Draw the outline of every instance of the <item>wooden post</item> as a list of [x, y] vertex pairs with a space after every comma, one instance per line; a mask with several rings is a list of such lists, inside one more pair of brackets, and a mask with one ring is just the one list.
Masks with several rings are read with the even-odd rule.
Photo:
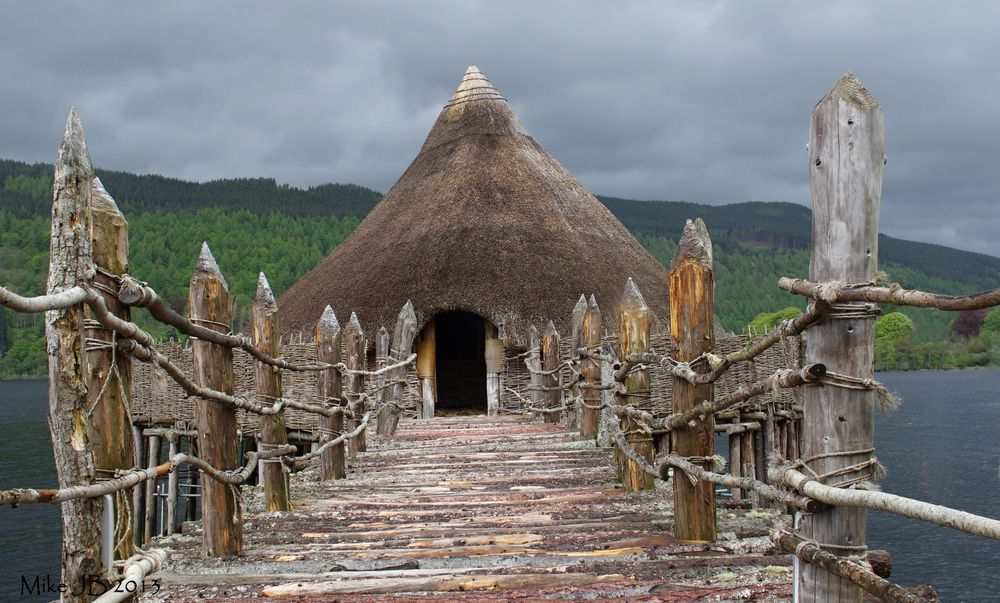
[[503, 357], [502, 343], [498, 338], [498, 328], [488, 321], [485, 321], [484, 329], [485, 357], [486, 372], [487, 416], [495, 416], [499, 414], [500, 392], [500, 372], [502, 371]]
[[[396, 430], [400, 415], [400, 409], [398, 405], [402, 404], [405, 391], [405, 380], [408, 369], [406, 366], [390, 370], [385, 379], [394, 385], [381, 390], [378, 397], [380, 404], [384, 405], [391, 401], [395, 403], [381, 412], [378, 417], [377, 432], [384, 435], [392, 435]], [[408, 300], [399, 313], [393, 333], [391, 345], [387, 362], [394, 364], [406, 359], [411, 353], [418, 326], [412, 302]]]
[[[737, 478], [741, 476], [742, 457], [740, 443], [740, 433], [728, 433], [729, 457], [729, 474]], [[734, 487], [731, 490], [731, 498], [734, 500], [739, 500], [743, 498], [743, 494], [742, 489]], [[738, 424], [738, 419], [734, 420]]]
[[[633, 280], [628, 278], [622, 300], [618, 319], [619, 337], [619, 359], [624, 361], [630, 354], [647, 352], [649, 348], [650, 324], [648, 307]], [[616, 394], [616, 404], [621, 405], [639, 406], [650, 397], [650, 375], [648, 369], [633, 371], [625, 380], [625, 392]], [[653, 488], [653, 478], [642, 470], [635, 462], [619, 453], [618, 455], [622, 480], [625, 490], [632, 492]], [[652, 440], [648, 435], [637, 433], [637, 425], [632, 418], [621, 418], [621, 428], [631, 448], [649, 462], [653, 462], [654, 452]]]
[[436, 318], [431, 318], [425, 326], [421, 337], [416, 344], [417, 360], [417, 372], [420, 385], [422, 403], [420, 417], [426, 419], [432, 418], [435, 414], [436, 394]]
[[[133, 502], [131, 519], [134, 537], [133, 541], [135, 545], [140, 545], [144, 543], [144, 537], [143, 532], [144, 522], [143, 499], [145, 488], [141, 484], [132, 487], [132, 498]], [[141, 468], [145, 466], [143, 462], [145, 457], [144, 452], [145, 448], [142, 433], [142, 426], [135, 424], [132, 425], [133, 437], [134, 461], [134, 467]]]
[[[554, 371], [560, 363], [559, 346], [559, 335], [552, 321], [550, 319], [542, 336], [541, 347], [541, 370], [546, 371]], [[560, 406], [562, 395], [560, 390], [543, 391], [544, 409], [554, 409]], [[549, 388], [554, 388], [560, 385], [560, 376], [557, 370], [551, 374], [543, 375], [542, 385]], [[552, 424], [560, 422], [560, 412], [546, 412], [544, 416], [544, 422]]]
[[[594, 352], [599, 352], [601, 341], [602, 317], [601, 312], [594, 295], [591, 295], [585, 312], [583, 316], [578, 347], [585, 347]], [[583, 404], [580, 415], [580, 435], [587, 438], [596, 438], [598, 431], [598, 424], [600, 412], [596, 407], [601, 404], [601, 390], [587, 389], [582, 392]], [[588, 385], [599, 385], [601, 381], [601, 369], [599, 360], [591, 358], [581, 360], [581, 374]]]
[[[345, 351], [345, 364], [348, 369], [357, 370], [363, 370], [367, 369], [366, 356], [366, 343], [364, 334], [356, 314], [352, 312], [349, 322], [343, 331], [343, 335]], [[344, 392], [348, 408], [354, 413], [355, 417], [347, 421], [347, 431], [353, 431], [364, 413], [365, 403], [360, 398], [364, 392], [364, 375], [348, 375], [345, 380]], [[354, 456], [365, 447], [361, 444], [366, 436], [364, 431], [358, 437], [347, 440], [347, 446], [348, 456]]]
[[[809, 278], [814, 281], [870, 282], [877, 268], [878, 220], [884, 157], [883, 116], [881, 107], [853, 75], [848, 72], [815, 107], [810, 118], [809, 164], [813, 210], [813, 245]], [[868, 461], [872, 455], [874, 423], [872, 391], [834, 387], [804, 388], [803, 458], [822, 456], [808, 464], [818, 475]], [[873, 316], [858, 319], [856, 310], [851, 318], [827, 318], [804, 333], [803, 363], [822, 362], [831, 370], [863, 379], [873, 377]], [[866, 510], [833, 506], [826, 511], [800, 517], [799, 532], [803, 537], [834, 548], [823, 549], [840, 556], [863, 553], [866, 536]], [[798, 601], [861, 601], [861, 591], [856, 585], [812, 564], [799, 564]], [[837, 476], [832, 482], [864, 476], [870, 469]]]
[[[262, 271], [259, 276], [257, 289], [252, 308], [253, 345], [274, 358], [280, 357], [278, 334], [278, 307], [265, 275]], [[280, 511], [291, 511], [287, 474], [278, 459], [262, 461], [265, 509], [269, 512]], [[257, 361], [254, 370], [256, 392], [263, 403], [276, 403], [282, 395], [282, 376], [279, 368]], [[288, 444], [284, 410], [276, 414], [260, 416], [260, 441], [266, 451]]]
[[[577, 359], [577, 350], [580, 346], [582, 329], [584, 316], [588, 307], [586, 296], [582, 293], [572, 311], [571, 334], [570, 359]], [[576, 402], [581, 396], [581, 390], [574, 385], [566, 397], [567, 400], [573, 400], [572, 404], [567, 404], [566, 424], [568, 429], [574, 430], [579, 428], [580, 422], [581, 405]]]
[[[176, 512], [178, 493], [178, 468], [174, 466], [168, 475], [167, 508], [167, 535], [175, 534], [177, 525]], [[172, 433], [168, 438], [168, 454], [171, 459], [179, 452], [179, 437], [176, 433]]]
[[[391, 333], [383, 326], [380, 327], [375, 336], [375, 365], [376, 371], [384, 368], [387, 364], [390, 351], [391, 341]], [[387, 379], [384, 374], [374, 378], [376, 390], [380, 391], [381, 386], [385, 384]]]
[[[49, 311], [45, 315], [45, 332], [49, 371], [49, 423], [59, 488], [94, 484], [95, 470], [93, 448], [88, 429], [87, 359], [85, 354], [82, 305], [62, 310]], [[92, 193], [93, 169], [79, 117], [74, 107], [70, 112], [58, 151], [54, 173], [49, 272], [46, 293], [54, 294], [78, 285], [89, 285], [94, 277], [89, 224]], [[79, 499], [61, 505], [63, 530], [62, 553], [62, 582], [72, 591], [64, 596], [64, 601], [90, 601], [88, 594], [73, 595], [72, 590], [85, 590], [90, 576], [105, 576], [100, 553], [100, 520], [102, 507], [100, 499]]]
[[[238, 497], [231, 487], [202, 475], [203, 552], [206, 557], [221, 557], [241, 554], [243, 549], [241, 513]], [[227, 284], [207, 244], [204, 242], [190, 283], [188, 303], [191, 321], [203, 327], [226, 333], [231, 330], [231, 303]], [[235, 409], [214, 401], [195, 398], [195, 411], [199, 456], [218, 470], [230, 470], [242, 465], [239, 461]], [[232, 394], [234, 381], [232, 349], [198, 339], [192, 342], [194, 380], [197, 385]]]
[[542, 393], [539, 389], [543, 383], [541, 376], [537, 371], [542, 370], [541, 355], [541, 338], [538, 329], [533, 325], [529, 325], [529, 347], [528, 354], [525, 358], [526, 365], [529, 369], [530, 375], [530, 384], [534, 388], [531, 392], [530, 398], [532, 407], [536, 408], [540, 408], [542, 403]]
[[[740, 443], [741, 457], [741, 472], [743, 476], [752, 479], [756, 479], [757, 468], [756, 461], [755, 436], [754, 431], [747, 431], [740, 432], [741, 445]], [[759, 495], [756, 491], [748, 490], [747, 495], [751, 502], [751, 506], [755, 508], [759, 506]]]
[[[91, 308], [85, 307], [84, 312], [87, 361], [88, 406], [91, 410], [88, 435], [93, 444], [94, 462], [98, 478], [111, 478], [116, 471], [131, 469], [134, 457], [130, 410], [131, 382], [131, 357], [126, 354], [118, 354], [114, 348], [115, 337], [112, 331], [96, 323]], [[89, 221], [93, 261], [98, 270], [93, 281], [111, 313], [127, 321], [130, 317], [129, 309], [118, 301], [116, 277], [129, 273], [128, 224], [112, 198], [103, 187], [99, 179], [93, 178]], [[126, 559], [135, 553], [134, 542], [124, 540], [119, 543], [115, 559]], [[126, 511], [115, 497], [115, 517]]]
[[[684, 362], [693, 360], [714, 348], [713, 322], [714, 273], [711, 241], [705, 223], [699, 218], [694, 221], [687, 220], [669, 274], [669, 301], [671, 334], [678, 348], [677, 359]], [[714, 541], [716, 537], [716, 504], [714, 484], [701, 480], [694, 486], [686, 479], [674, 479], [675, 524], [674, 530], [677, 537], [683, 541], [698, 542]], [[695, 420], [693, 426], [672, 432], [672, 446], [675, 453], [710, 471], [712, 464], [709, 459], [714, 453], [714, 415], [709, 415], [701, 420]], [[688, 411], [703, 401], [713, 401], [714, 388], [712, 384], [694, 385], [683, 379], [673, 377], [673, 413]]]
[[[145, 481], [145, 503], [144, 528], [145, 542], [148, 542], [156, 534], [155, 530], [155, 521], [157, 500], [156, 491], [157, 480], [153, 479]], [[147, 469], [154, 469], [160, 464], [160, 452], [161, 438], [157, 435], [148, 436]]]
[[[341, 360], [342, 334], [340, 325], [332, 308], [327, 304], [315, 328], [315, 337], [317, 348], [317, 361], [333, 365], [339, 364]], [[319, 372], [317, 376], [317, 393], [322, 405], [326, 407], [346, 406], [342, 400], [343, 381], [340, 372], [337, 368], [330, 368]], [[320, 467], [320, 480], [340, 479], [346, 477], [345, 443], [328, 448], [321, 454]], [[344, 414], [337, 414], [332, 416], [320, 418], [320, 446], [337, 437], [344, 431]]]

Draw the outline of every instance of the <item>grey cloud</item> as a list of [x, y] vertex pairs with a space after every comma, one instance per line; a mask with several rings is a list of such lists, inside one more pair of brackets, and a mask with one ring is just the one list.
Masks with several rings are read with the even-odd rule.
[[720, 203], [759, 199], [809, 203], [804, 149], [810, 110], [846, 69], [853, 69], [885, 108], [888, 163], [884, 182], [882, 230], [888, 234], [1000, 255], [1000, 217], [993, 210], [1000, 186], [993, 164], [1000, 116], [1000, 81], [993, 64], [1000, 51], [1000, 39], [994, 33], [1000, 7], [988, 2], [964, 3], [960, 9], [931, 2], [691, 2], [305, 2], [51, 3], [25, 0], [3, 3], [0, 15], [9, 26], [0, 44], [0, 74], [8, 84], [0, 98], [0, 157], [51, 162], [69, 105], [79, 106], [96, 164], [103, 167], [201, 180], [239, 176], [269, 176], [299, 186], [346, 180], [386, 191], [407, 166], [468, 64], [478, 64], [511, 102], [534, 137], [594, 192], [615, 196]]

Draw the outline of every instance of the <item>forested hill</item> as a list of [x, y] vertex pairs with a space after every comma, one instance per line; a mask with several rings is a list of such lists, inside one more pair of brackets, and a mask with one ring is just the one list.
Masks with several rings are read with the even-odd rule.
[[[197, 183], [155, 175], [142, 175], [97, 169], [96, 173], [126, 215], [144, 211], [191, 211], [206, 207], [214, 207], [263, 213], [279, 212], [294, 217], [327, 215], [364, 217], [382, 196], [379, 192], [352, 184], [329, 184], [303, 189], [278, 184], [273, 178], [248, 178], [219, 180]], [[0, 158], [0, 209], [7, 209], [21, 216], [50, 213], [51, 199], [38, 193], [50, 189], [53, 170], [52, 164], [29, 164]]]
[[[266, 272], [275, 293], [279, 295], [340, 243], [382, 196], [378, 192], [352, 184], [328, 184], [302, 190], [263, 177], [195, 183], [159, 176], [97, 170], [98, 175], [129, 220], [133, 274], [149, 282], [178, 310], [185, 308], [187, 284], [201, 241], [207, 240], [230, 284], [235, 300], [237, 322], [245, 320], [259, 269]], [[715, 248], [717, 290], [715, 311], [728, 330], [741, 331], [758, 313], [802, 305], [802, 301], [776, 288], [778, 277], [808, 275], [811, 210], [798, 204], [756, 202], [717, 206], [665, 201], [641, 201], [599, 197], [663, 265], [669, 265], [686, 218], [703, 217], [709, 228]], [[0, 283], [26, 295], [42, 293], [47, 267], [52, 165], [0, 160]], [[880, 267], [904, 286], [958, 294], [1000, 287], [1000, 258], [880, 236]], [[43, 373], [45, 364], [40, 322], [36, 316], [17, 315], [5, 310], [0, 313], [0, 377]], [[952, 314], [906, 309], [916, 325], [916, 339], [927, 341], [948, 337]], [[145, 324], [162, 336], [170, 334], [154, 324]]]

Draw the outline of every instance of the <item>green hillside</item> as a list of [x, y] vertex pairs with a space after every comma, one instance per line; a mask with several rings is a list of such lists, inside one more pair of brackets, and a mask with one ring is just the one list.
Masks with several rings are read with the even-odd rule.
[[[281, 185], [271, 178], [240, 179], [193, 183], [160, 176], [96, 171], [129, 220], [133, 274], [151, 283], [176, 309], [183, 309], [188, 281], [201, 241], [207, 239], [233, 291], [238, 324], [245, 320], [259, 270], [264, 270], [279, 295], [345, 238], [381, 197], [378, 192], [351, 184], [330, 184], [304, 189]], [[600, 198], [662, 264], [669, 264], [686, 218], [703, 217], [713, 237], [717, 269], [717, 314], [728, 330], [741, 331], [759, 313], [802, 304], [802, 300], [779, 290], [775, 283], [780, 276], [806, 276], [812, 217], [808, 208], [796, 204], [755, 202], [716, 206], [677, 202], [648, 202], [604, 197]], [[0, 283], [26, 295], [42, 293], [47, 266], [52, 165], [0, 160]], [[954, 293], [966, 293], [1000, 286], [1000, 258], [881, 236], [880, 245], [881, 267], [905, 286]], [[38, 375], [46, 369], [39, 317], [0, 311], [0, 377]], [[941, 312], [904, 309], [916, 326], [915, 338], [923, 342], [947, 338], [953, 316]], [[170, 331], [157, 324], [143, 324], [160, 336], [170, 336]]]

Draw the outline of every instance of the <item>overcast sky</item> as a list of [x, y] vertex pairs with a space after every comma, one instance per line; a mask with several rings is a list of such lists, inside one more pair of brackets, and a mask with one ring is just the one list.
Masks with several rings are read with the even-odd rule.
[[300, 187], [329, 182], [353, 182], [385, 192], [406, 168], [469, 64], [477, 64], [509, 100], [535, 139], [595, 193], [629, 198], [681, 200], [717, 204], [755, 200], [809, 203], [805, 148], [810, 110], [845, 71], [853, 70], [884, 108], [888, 162], [884, 179], [881, 230], [890, 235], [1000, 255], [1000, 168], [1000, 3], [990, 2], [605, 2], [564, 1], [364, 2], [134, 2], [11, 0], [0, 3], [0, 76], [0, 158], [52, 162], [69, 106], [78, 106], [97, 167], [199, 180], [263, 175]]

